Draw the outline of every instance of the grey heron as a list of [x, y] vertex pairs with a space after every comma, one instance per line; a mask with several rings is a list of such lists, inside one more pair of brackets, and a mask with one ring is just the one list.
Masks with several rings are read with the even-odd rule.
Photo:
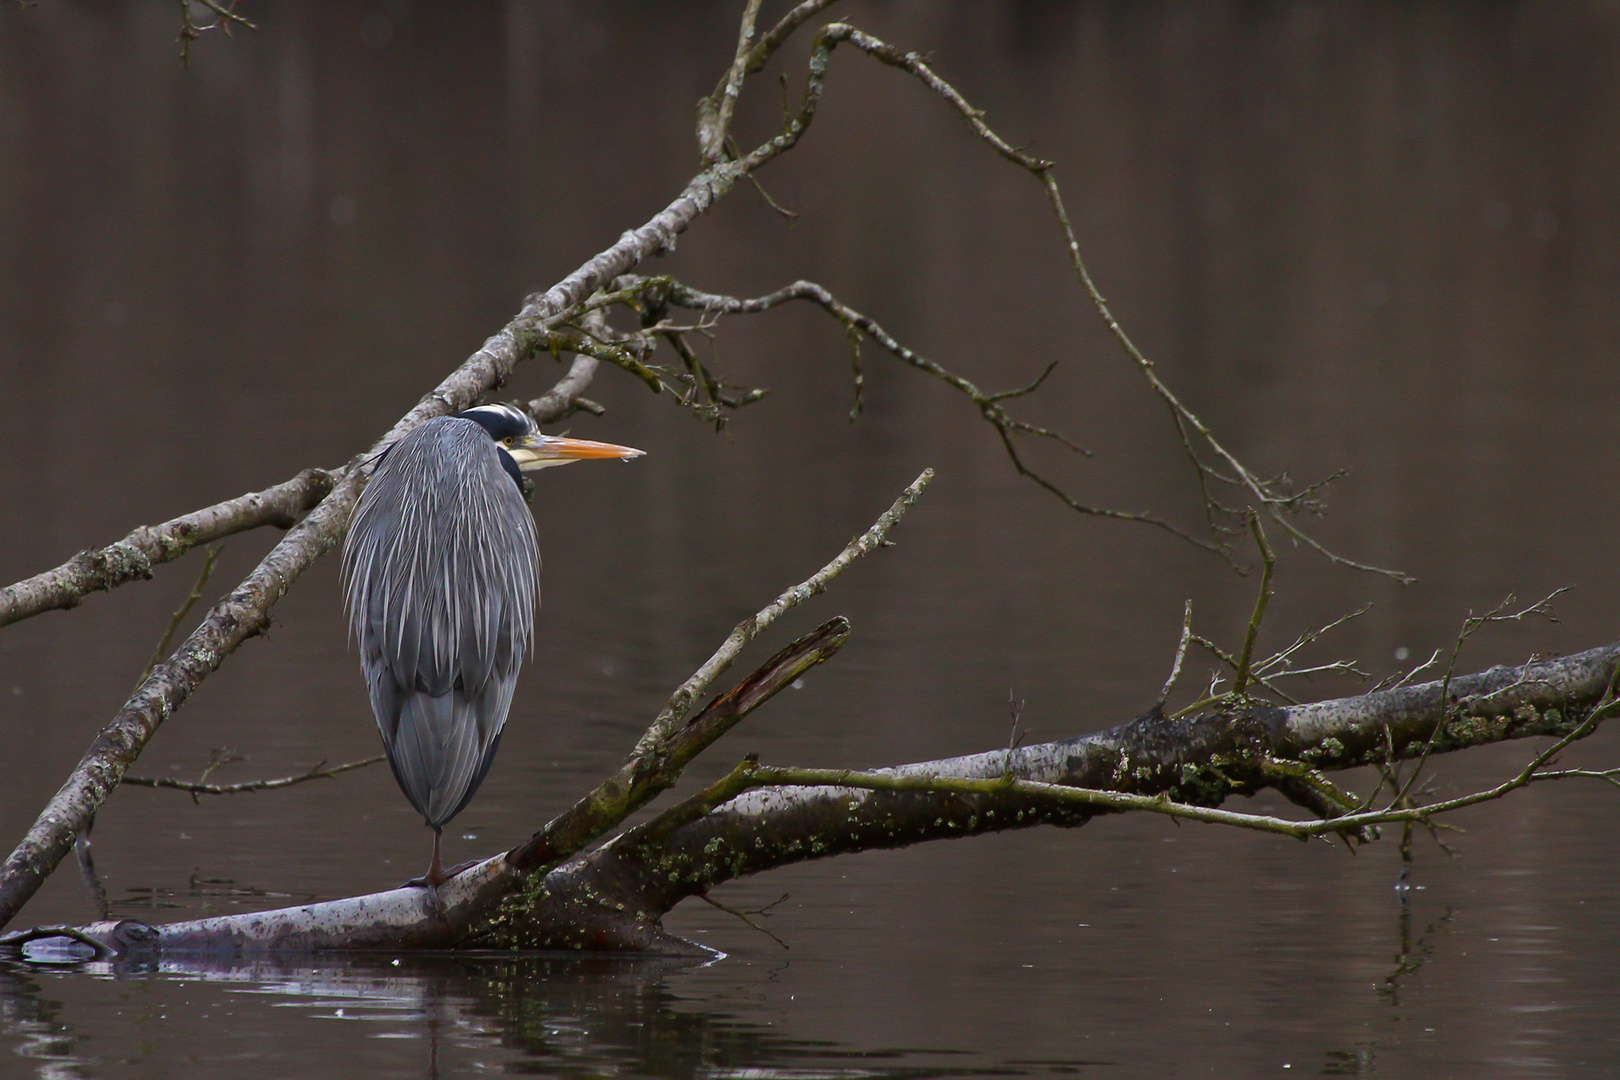
[[353, 515], [343, 555], [344, 594], [372, 705], [388, 759], [400, 788], [434, 833], [433, 859], [424, 881], [434, 887], [446, 880], [440, 862], [441, 829], [466, 806], [491, 768], [524, 656], [532, 647], [539, 558], [535, 527], [523, 494], [522, 473], [584, 459], [630, 459], [643, 451], [611, 444], [543, 435], [529, 415], [510, 405], [489, 405], [423, 422], [383, 453]]

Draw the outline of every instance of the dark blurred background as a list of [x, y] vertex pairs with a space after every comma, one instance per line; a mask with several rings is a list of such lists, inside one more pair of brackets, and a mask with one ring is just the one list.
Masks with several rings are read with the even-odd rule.
[[[1286, 547], [1262, 648], [1372, 601], [1317, 651], [1385, 675], [1450, 645], [1467, 612], [1573, 584], [1548, 622], [1494, 628], [1469, 641], [1463, 669], [1608, 643], [1616, 636], [1614, 348], [1620, 326], [1620, 4], [1594, 3], [855, 3], [831, 13], [922, 52], [1012, 141], [1054, 161], [1094, 277], [1161, 374], [1250, 466], [1307, 481], [1346, 466], [1313, 533], [1345, 555], [1416, 574], [1406, 589]], [[541, 289], [662, 207], [697, 169], [692, 109], [731, 58], [739, 3], [429, 2], [244, 3], [259, 30], [205, 35], [180, 67], [172, 3], [45, 1], [0, 8], [0, 571], [9, 583], [147, 524], [344, 459], [364, 447]], [[229, 985], [169, 972], [102, 980], [19, 973], [0, 990], [0, 1039], [46, 1075], [285, 1075], [318, 1068], [708, 1075], [1032, 1074], [1598, 1076], [1616, 1068], [1616, 796], [1595, 786], [1535, 790], [1465, 815], [1457, 860], [1423, 841], [1403, 916], [1393, 842], [1360, 854], [1133, 818], [812, 864], [721, 891], [745, 907], [791, 893], [768, 922], [791, 952], [711, 909], [675, 912], [671, 924], [732, 954], [698, 972], [592, 966], [234, 971]], [[1255, 585], [1161, 531], [1079, 517], [1013, 472], [994, 434], [960, 396], [867, 348], [867, 412], [853, 426], [843, 331], [817, 312], [723, 321], [711, 357], [731, 379], [772, 390], [718, 435], [614, 370], [590, 390], [609, 410], [571, 430], [649, 450], [633, 467], [582, 467], [543, 475], [535, 504], [545, 562], [542, 631], [492, 777], [453, 829], [452, 858], [486, 854], [516, 842], [614, 765], [667, 695], [743, 616], [829, 558], [926, 465], [940, 476], [895, 539], [744, 658], [756, 660], [831, 613], [854, 620], [850, 646], [736, 733], [689, 780], [710, 776], [750, 749], [777, 763], [865, 766], [980, 750], [1005, 741], [1009, 692], [1037, 740], [1102, 728], [1140, 712], [1164, 680], [1188, 597], [1200, 632], [1237, 645]], [[1017, 415], [1067, 431], [1096, 458], [1032, 444], [1030, 458], [1084, 501], [1199, 523], [1197, 492], [1166, 416], [1082, 299], [1038, 184], [971, 138], [958, 117], [902, 76], [840, 50], [812, 133], [760, 177], [792, 223], [740, 188], [649, 269], [740, 296], [812, 277], [931, 357], [996, 390], [1061, 365]], [[156, 921], [392, 886], [425, 862], [429, 837], [380, 767], [286, 792], [204, 802], [170, 792], [121, 790], [99, 816], [96, 850], [117, 914]], [[219, 747], [247, 756], [214, 777], [245, 780], [373, 754], [377, 741], [328, 559], [276, 609], [276, 627], [230, 660], [159, 733], [135, 772], [193, 778]], [[197, 554], [142, 582], [0, 631], [0, 834], [13, 843], [126, 696], [197, 571]], [[737, 128], [747, 146], [779, 121], [778, 70], [800, 88], [807, 35], [748, 85]], [[1512, 746], [1436, 763], [1439, 793], [1495, 782], [1532, 751]], [[28, 923], [86, 920], [94, 909], [68, 866], [21, 916]], [[269, 531], [230, 540], [205, 596], [225, 593], [277, 539]], [[547, 360], [521, 368], [509, 393], [533, 397], [560, 372]], [[1571, 759], [1614, 764], [1620, 743], [1601, 733]], [[361, 1026], [337, 1024], [347, 1000], [381, 1002]], [[1356, 681], [1319, 680], [1302, 697], [1356, 692]], [[1190, 696], [1211, 670], [1195, 657], [1180, 690]]]

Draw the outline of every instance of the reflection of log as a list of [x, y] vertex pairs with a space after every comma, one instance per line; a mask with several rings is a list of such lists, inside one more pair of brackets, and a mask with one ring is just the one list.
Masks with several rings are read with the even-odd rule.
[[[152, 926], [129, 920], [85, 926], [82, 932], [118, 952], [219, 951], [248, 954], [282, 950], [439, 948], [460, 946], [633, 950], [692, 955], [706, 950], [664, 933], [659, 920], [677, 902], [727, 880], [823, 856], [1045, 824], [1079, 825], [1099, 811], [1020, 795], [858, 791], [841, 787], [755, 790], [666, 831], [631, 832], [595, 850], [525, 873], [503, 855], [486, 860], [447, 883], [437, 894], [411, 888], [274, 911]], [[1434, 754], [1524, 737], [1562, 735], [1579, 727], [1608, 690], [1620, 653], [1618, 644], [1571, 656], [1416, 686], [1285, 708], [1264, 704], [1171, 720], [1156, 712], [1101, 733], [1062, 741], [899, 767], [892, 772], [917, 776], [1031, 779], [1093, 789], [1166, 796], [1175, 801], [1208, 806], [1279, 783], [1278, 761], [1305, 763], [1326, 771], [1419, 757], [1432, 737]]]
[[[695, 966], [691, 959], [514, 955], [488, 956], [422, 954], [253, 958], [201, 955], [165, 959], [162, 978], [212, 984], [227, 992], [253, 988], [255, 1005], [235, 1001], [235, 1031], [260, 1007], [274, 1013], [293, 1005], [302, 1016], [339, 1018], [365, 1034], [410, 1033], [413, 1040], [397, 1049], [395, 1074], [433, 1076], [434, 1031], [441, 1056], [451, 1043], [507, 1058], [507, 1070], [565, 1077], [601, 1076], [604, 1062], [704, 1062], [712, 1074], [756, 1068], [761, 1075], [776, 1075], [785, 1059], [800, 1067], [797, 1076], [813, 1064], [848, 1065], [848, 1051], [832, 1043], [813, 1051], [765, 1019], [750, 1019], [725, 1010], [688, 1009], [669, 989], [671, 977]], [[101, 1042], [87, 1035], [102, 1031], [101, 1016], [85, 1010], [50, 977], [21, 964], [0, 964], [0, 1037], [28, 1036], [40, 1046], [21, 1075], [74, 1076], [102, 1074]], [[150, 962], [134, 958], [86, 962], [82, 970], [97, 976], [142, 983], [154, 978]], [[558, 1030], [570, 1033], [565, 1046], [559, 1049]], [[425, 1068], [406, 1068], [414, 1055]], [[364, 1075], [383, 1074], [375, 1065]]]

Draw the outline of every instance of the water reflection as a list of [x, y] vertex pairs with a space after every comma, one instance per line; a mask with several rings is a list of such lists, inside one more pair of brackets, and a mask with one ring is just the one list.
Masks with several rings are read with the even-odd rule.
[[0, 1026], [11, 1051], [17, 1056], [37, 1065], [34, 1074], [44, 1080], [93, 1075], [85, 1069], [86, 1062], [75, 1053], [81, 1040], [60, 1017], [62, 1003], [45, 997], [41, 984], [24, 965], [0, 962]]
[[[1056, 161], [1098, 283], [1183, 397], [1257, 467], [1314, 477], [1350, 465], [1320, 535], [1337, 548], [1420, 575], [1408, 591], [1299, 559], [1284, 564], [1268, 631], [1286, 637], [1376, 600], [1331, 648], [1386, 673], [1451, 643], [1464, 612], [1573, 582], [1556, 627], [1509, 627], [1469, 644], [1468, 668], [1613, 639], [1620, 502], [1593, 496], [1595, 480], [1620, 475], [1614, 358], [1620, 339], [1620, 10], [1610, 5], [848, 3], [836, 9], [866, 30], [929, 54], [1009, 136]], [[0, 4], [0, 405], [0, 581], [14, 581], [134, 527], [348, 458], [541, 288], [663, 203], [692, 173], [691, 101], [712, 88], [739, 5], [517, 0], [482, 5], [370, 0], [265, 4], [261, 31], [207, 44], [188, 73], [173, 64], [174, 13], [160, 4]], [[1299, 1075], [1604, 1075], [1620, 1066], [1620, 864], [1611, 856], [1620, 800], [1555, 788], [1474, 812], [1462, 859], [1422, 855], [1408, 934], [1397, 925], [1392, 844], [1356, 856], [1130, 821], [808, 865], [737, 887], [744, 908], [793, 892], [770, 926], [793, 946], [702, 971], [491, 966], [262, 972], [227, 981], [180, 970], [78, 977], [10, 968], [0, 1076], [27, 1058], [38, 1075], [422, 1075], [436, 1035], [440, 1070], [587, 1071], [565, 1048], [600, 1049], [599, 1071], [1079, 1070], [1133, 1074]], [[1204, 628], [1243, 628], [1253, 586], [1167, 539], [1075, 520], [1010, 473], [999, 443], [957, 402], [872, 357], [868, 416], [852, 426], [839, 328], [783, 312], [774, 322], [729, 324], [717, 343], [728, 374], [774, 390], [718, 439], [617, 376], [592, 388], [611, 411], [575, 431], [651, 449], [648, 469], [550, 479], [543, 495], [548, 633], [455, 858], [512, 845], [616, 766], [666, 696], [740, 619], [835, 551], [926, 464], [941, 476], [889, 556], [853, 571], [807, 620], [848, 613], [858, 634], [839, 659], [740, 732], [716, 769], [748, 749], [785, 764], [872, 765], [974, 751], [1003, 741], [1009, 688], [1038, 740], [1098, 728], [1138, 712], [1163, 680], [1187, 597]], [[1023, 416], [1073, 433], [1100, 458], [1056, 465], [1094, 501], [1198, 519], [1173, 433], [1066, 277], [1045, 202], [920, 93], [841, 54], [814, 137], [763, 179], [802, 218], [789, 227], [740, 191], [654, 268], [739, 295], [813, 278], [985, 386], [1018, 386], [1057, 356], [1065, 363]], [[116, 915], [161, 919], [353, 894], [394, 884], [419, 866], [422, 830], [384, 771], [269, 796], [196, 804], [175, 793], [119, 791], [99, 815], [95, 856]], [[247, 780], [374, 753], [377, 735], [343, 630], [335, 568], [323, 563], [278, 607], [276, 632], [242, 651], [159, 733], [140, 771], [188, 776], [226, 745], [254, 758], [229, 778]], [[19, 837], [123, 698], [195, 574], [195, 556], [145, 582], [0, 632], [0, 733], [31, 751], [0, 755], [0, 826]], [[23, 916], [30, 923], [84, 922], [97, 905], [65, 867]], [[1517, 750], [1445, 761], [1435, 771], [1452, 792], [1496, 782], [1523, 764]], [[720, 912], [677, 910], [678, 929], [746, 957], [753, 934]], [[273, 538], [233, 538], [214, 584], [239, 581]], [[120, 447], [89, 464], [61, 441], [65, 418]], [[739, 129], [755, 137], [778, 121], [775, 88], [762, 85]], [[1619, 728], [1570, 751], [1572, 762], [1620, 761]], [[555, 374], [547, 361], [521, 371], [512, 393], [540, 393]], [[897, 1045], [972, 1049], [972, 1057], [882, 1050]]]
[[[180, 989], [189, 1010], [156, 1003], [159, 1013], [128, 1017], [137, 1028], [154, 1014], [178, 1028], [209, 1027], [222, 1017], [239, 1036], [257, 1025], [304, 1026], [298, 1021], [335, 1022], [351, 1027], [334, 1035], [307, 1027], [296, 1061], [331, 1064], [326, 1048], [376, 1039], [393, 1075], [438, 1076], [485, 1070], [564, 1077], [616, 1075], [819, 1078], [1021, 1075], [1034, 1071], [1071, 1070], [1086, 1062], [1024, 1060], [997, 1066], [974, 1065], [975, 1055], [947, 1050], [855, 1050], [832, 1043], [792, 1038], [776, 1031], [770, 1021], [751, 1021], [723, 1009], [687, 1007], [665, 984], [670, 975], [693, 968], [692, 961], [592, 959], [574, 957], [443, 955], [387, 958], [244, 962], [204, 959], [47, 965], [0, 961], [0, 1039], [41, 1078], [103, 1076], [140, 1062], [143, 1055], [109, 1057], [95, 1038], [78, 1031], [62, 1002], [50, 996], [56, 979], [90, 976], [115, 987], [152, 989], [155, 984], [172, 984], [149, 997], [167, 1002]], [[241, 995], [251, 995], [254, 1005], [295, 1012], [297, 1019], [242, 1006]], [[232, 1065], [233, 1076], [256, 1075], [252, 1066]], [[285, 1073], [287, 1059], [279, 1054], [271, 1073]], [[191, 1063], [209, 1065], [192, 1052]]]

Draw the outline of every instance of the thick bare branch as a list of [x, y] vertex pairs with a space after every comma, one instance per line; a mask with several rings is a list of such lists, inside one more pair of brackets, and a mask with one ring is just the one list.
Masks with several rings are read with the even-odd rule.
[[[614, 926], [656, 928], [657, 914], [726, 880], [806, 859], [1040, 824], [1077, 825], [1099, 812], [1144, 808], [1235, 825], [1205, 811], [1229, 796], [1276, 785], [1268, 762], [1300, 762], [1327, 771], [1422, 755], [1438, 725], [1433, 752], [1445, 752], [1502, 740], [1542, 735], [1570, 738], [1590, 733], [1620, 657], [1620, 644], [1515, 669], [1497, 668], [1454, 681], [1446, 694], [1439, 683], [1285, 708], [1256, 703], [1235, 712], [1215, 711], [1177, 722], [1154, 713], [1109, 731], [1058, 742], [865, 773], [898, 790], [866, 791], [828, 780], [823, 786], [757, 789], [725, 801], [723, 788], [707, 794], [721, 803], [711, 810], [695, 795], [686, 820], [648, 846], [618, 840], [551, 873], [546, 882], [556, 916], [600, 888], [615, 905], [641, 905], [639, 921], [615, 915]], [[1527, 771], [1495, 788], [1431, 807], [1381, 811], [1384, 820], [1418, 819], [1504, 795], [1528, 782]], [[1372, 820], [1345, 816], [1325, 823], [1284, 823], [1265, 827], [1291, 835], [1317, 835], [1361, 828]], [[1021, 782], [1085, 789], [1095, 793], [1033, 798], [1018, 791]], [[670, 942], [643, 928], [641, 941], [650, 947], [669, 948]], [[1555, 744], [1531, 763], [1539, 769], [1562, 744]]]
[[[658, 918], [674, 904], [730, 879], [810, 858], [1043, 824], [1076, 825], [1131, 803], [1108, 805], [1018, 792], [1018, 783], [1063, 786], [1212, 809], [1231, 794], [1252, 793], [1304, 768], [1333, 771], [1415, 757], [1431, 744], [1434, 753], [1535, 736], [1579, 737], [1615, 707], [1612, 694], [1620, 643], [1574, 655], [1440, 682], [1285, 708], [1259, 703], [1176, 721], [1156, 712], [1099, 734], [876, 771], [895, 787], [924, 786], [923, 790], [871, 791], [836, 785], [751, 790], [712, 809], [687, 799], [685, 819], [645, 846], [632, 833], [542, 874], [518, 874], [499, 856], [451, 879], [436, 896], [424, 888], [404, 889], [299, 908], [150, 927], [127, 921], [79, 928], [95, 940], [123, 952], [228, 948], [245, 951], [471, 945], [699, 951], [662, 931]], [[1307, 832], [1329, 833], [1358, 827], [1347, 817], [1307, 826]], [[1569, 769], [1568, 774], [1612, 781], [1611, 773]], [[1531, 762], [1540, 769], [1560, 747], [1555, 743]], [[942, 790], [956, 780], [973, 781], [961, 791]], [[1531, 771], [1532, 776], [1563, 777], [1564, 773]], [[1432, 817], [1438, 807], [1414, 808]]]
[[283, 483], [210, 506], [157, 525], [137, 528], [123, 539], [104, 548], [83, 551], [63, 565], [0, 589], [0, 627], [49, 610], [75, 607], [91, 592], [106, 591], [132, 580], [151, 578], [155, 567], [178, 558], [193, 547], [266, 525], [289, 529], [300, 515], [317, 505], [331, 490], [343, 470], [308, 469]]
[[[616, 817], [575, 809], [562, 815], [521, 849], [488, 859], [452, 877], [436, 890], [410, 886], [370, 895], [251, 915], [245, 918], [230, 916], [158, 929], [127, 920], [97, 927], [97, 937], [119, 952], [157, 947], [178, 950], [232, 948], [248, 951], [309, 951], [326, 948], [449, 948], [499, 924], [501, 903], [534, 885], [533, 861], [560, 852], [573, 853], [662, 788], [654, 787], [639, 800], [619, 798]], [[662, 767], [675, 771], [761, 704], [838, 650], [848, 633], [847, 623], [837, 618], [787, 648], [695, 716], [667, 742]], [[614, 790], [636, 791], [647, 775], [622, 770], [598, 789], [604, 802], [615, 799]], [[34, 931], [0, 937], [0, 948], [32, 939]]]

